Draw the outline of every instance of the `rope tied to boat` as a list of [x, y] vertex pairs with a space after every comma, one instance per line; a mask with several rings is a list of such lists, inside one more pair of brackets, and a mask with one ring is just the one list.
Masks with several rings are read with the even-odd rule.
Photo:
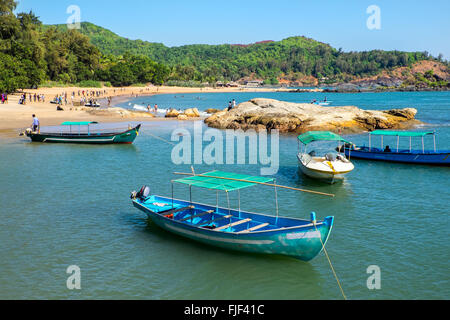
[[329, 161], [325, 163], [330, 167], [334, 174], [335, 173], [336, 175], [337, 172], [334, 167], [332, 163]]
[[173, 146], [175, 146], [175, 144], [161, 137], [154, 135], [150, 133], [147, 134], [153, 137], [169, 144]]
[[317, 228], [317, 223], [315, 219], [312, 222], [315, 228], [315, 229], [319, 234], [319, 239], [321, 243], [322, 247], [327, 259], [330, 266], [333, 274], [337, 282], [341, 293], [345, 301], [347, 298], [343, 290], [342, 286], [336, 273], [330, 258], [323, 242], [322, 239], [321, 235]]

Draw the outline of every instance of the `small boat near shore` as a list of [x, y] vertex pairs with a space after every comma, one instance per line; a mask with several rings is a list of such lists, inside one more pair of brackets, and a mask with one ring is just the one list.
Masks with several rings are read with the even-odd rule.
[[[277, 200], [277, 216], [272, 216], [242, 211], [238, 209], [224, 208], [218, 206], [218, 199], [219, 191], [224, 191], [228, 197], [229, 192], [251, 187], [260, 184], [275, 187], [275, 198], [277, 186], [270, 183], [275, 181], [271, 178], [249, 176], [218, 171], [198, 175], [192, 174], [181, 174], [190, 176], [172, 181], [172, 198], [149, 194], [151, 189], [147, 186], [142, 187], [139, 192], [134, 191], [131, 196], [133, 206], [146, 213], [151, 220], [161, 228], [178, 235], [210, 245], [226, 249], [248, 252], [291, 256], [304, 261], [310, 261], [324, 249], [333, 225], [334, 217], [328, 217], [321, 221], [316, 221], [316, 214], [311, 212], [311, 220], [305, 220], [294, 218], [279, 217]], [[198, 203], [192, 201], [192, 186], [217, 191], [217, 204], [214, 206]], [[173, 182], [188, 185], [190, 192], [190, 200], [178, 200], [173, 197]]]
[[[420, 132], [398, 131], [392, 131], [378, 130], [369, 133], [369, 146], [356, 146], [351, 143], [347, 143], [339, 147], [338, 151], [345, 153], [347, 156], [358, 159], [382, 161], [402, 163], [421, 164], [444, 166], [450, 166], [450, 150], [438, 150], [436, 146], [436, 132]], [[383, 138], [386, 136], [397, 137], [397, 146], [394, 150], [389, 146], [384, 147]], [[412, 149], [412, 138], [422, 138], [422, 150], [416, 150]], [[399, 149], [401, 136], [409, 138], [410, 149]], [[425, 143], [424, 139], [428, 136], [433, 136], [434, 146], [432, 150], [425, 149]], [[381, 148], [377, 148], [372, 145], [372, 136], [381, 136]]]
[[[311, 178], [325, 181], [332, 184], [338, 181], [342, 181], [346, 174], [354, 170], [354, 165], [342, 154], [327, 153], [325, 156], [317, 156], [315, 151], [307, 152], [307, 146], [312, 143], [318, 141], [337, 141], [340, 143], [349, 143], [348, 141], [336, 134], [328, 131], [312, 131], [299, 136], [298, 138], [299, 142], [299, 152], [297, 156], [300, 164], [300, 168], [303, 173]], [[300, 141], [304, 146], [302, 152], [300, 149]]]
[[[30, 138], [32, 142], [51, 143], [63, 143], [86, 144], [132, 144], [138, 135], [141, 125], [129, 129], [125, 131], [117, 132], [96, 132], [95, 130], [91, 130], [91, 125], [99, 124], [96, 122], [65, 122], [60, 125], [64, 127], [69, 127], [69, 132], [50, 133], [38, 132], [34, 132], [30, 129], [26, 130], [25, 135]], [[87, 130], [81, 131], [81, 127], [86, 127]], [[74, 127], [78, 129], [73, 129]]]

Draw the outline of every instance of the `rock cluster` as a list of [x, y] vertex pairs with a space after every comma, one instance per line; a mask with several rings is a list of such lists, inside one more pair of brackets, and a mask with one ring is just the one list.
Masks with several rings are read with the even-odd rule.
[[269, 130], [276, 129], [282, 132], [292, 132], [299, 133], [322, 130], [346, 133], [354, 133], [379, 129], [398, 129], [407, 128], [420, 122], [414, 119], [418, 111], [412, 108], [388, 110], [387, 111], [365, 110], [353, 106], [339, 107], [324, 107], [312, 104], [292, 103], [269, 99], [258, 98], [242, 103], [230, 111], [224, 111], [218, 112], [206, 119], [205, 122], [208, 126], [221, 129], [242, 129]]
[[166, 114], [165, 117], [168, 118], [176, 118], [179, 120], [187, 120], [190, 118], [199, 118], [200, 116], [200, 114], [197, 108], [191, 108], [185, 110], [182, 113], [174, 109], [169, 110]]

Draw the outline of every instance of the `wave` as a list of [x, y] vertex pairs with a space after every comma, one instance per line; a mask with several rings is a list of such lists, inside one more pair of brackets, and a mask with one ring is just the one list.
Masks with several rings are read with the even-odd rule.
[[[134, 104], [133, 107], [134, 110], [143, 111], [148, 112], [148, 108], [146, 106], [137, 104]], [[158, 108], [157, 113], [159, 115], [164, 115], [171, 109]], [[206, 117], [212, 115], [208, 113], [203, 111], [199, 111], [200, 116], [202, 117]], [[154, 108], [152, 107], [150, 107], [150, 112], [154, 112]], [[177, 110], [181, 113], [183, 113], [183, 110]], [[129, 105], [131, 106], [131, 102]]]

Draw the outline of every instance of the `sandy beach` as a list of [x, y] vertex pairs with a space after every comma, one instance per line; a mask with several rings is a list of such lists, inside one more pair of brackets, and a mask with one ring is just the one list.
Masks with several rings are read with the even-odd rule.
[[[113, 106], [135, 96], [146, 96], [158, 94], [196, 93], [219, 92], [261, 92], [276, 91], [280, 89], [256, 88], [220, 88], [216, 89], [212, 88], [194, 88], [174, 87], [160, 86], [162, 87], [148, 86], [149, 87], [99, 88], [58, 87], [50, 88], [28, 89], [18, 93], [8, 95], [8, 104], [0, 104], [0, 135], [4, 136], [15, 136], [31, 125], [32, 121], [32, 115], [35, 114], [39, 119], [42, 126], [51, 126], [58, 125], [65, 121], [96, 121], [104, 123], [134, 121], [149, 121], [156, 120], [161, 121], [161, 118], [153, 118], [152, 115], [142, 112], [137, 112], [129, 111], [125, 113], [121, 113]], [[101, 94], [95, 98], [103, 107], [108, 106], [108, 97], [111, 97], [110, 111], [94, 112], [85, 111], [90, 108], [82, 108], [71, 105], [71, 94], [75, 92], [75, 102], [79, 102], [81, 97], [78, 96], [78, 91], [85, 92], [99, 91]], [[56, 96], [64, 94], [66, 92], [68, 96], [68, 101], [67, 105], [63, 102], [62, 107], [65, 111], [57, 111], [57, 105], [49, 102]], [[29, 94], [45, 95], [45, 102], [29, 101]], [[26, 104], [19, 104], [20, 97], [24, 93], [27, 95]]]

